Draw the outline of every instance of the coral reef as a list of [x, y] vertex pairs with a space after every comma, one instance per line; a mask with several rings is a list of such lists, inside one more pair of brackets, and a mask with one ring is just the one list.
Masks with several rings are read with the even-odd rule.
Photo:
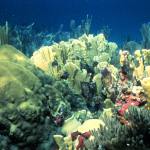
[[[4, 45], [0, 47], [0, 63], [1, 67], [0, 72], [0, 120], [0, 137], [2, 142], [0, 144], [1, 149], [14, 149], [12, 148], [21, 149], [23, 148], [28, 149], [34, 149], [32, 148], [41, 149], [50, 149], [52, 142], [52, 135], [56, 130], [63, 122], [63, 118], [67, 118], [70, 113], [71, 107], [70, 103], [73, 95], [78, 99], [79, 105], [73, 109], [77, 109], [80, 105], [80, 101], [84, 101], [82, 97], [74, 93], [69, 87], [67, 83], [62, 81], [58, 81], [47, 75], [41, 70], [37, 68], [32, 64], [30, 60], [19, 51], [13, 47], [8, 45]], [[62, 118], [61, 124], [58, 122], [58, 118]]]
[[[133, 55], [126, 51], [120, 51], [120, 63], [121, 67], [120, 68], [119, 75], [120, 75], [116, 81], [117, 87], [115, 90], [118, 92], [118, 96], [115, 99], [115, 105], [106, 106], [107, 102], [108, 101], [110, 103], [111, 98], [109, 101], [107, 99], [104, 101], [105, 107], [111, 109], [110, 115], [105, 114], [106, 108], [101, 116], [104, 120], [105, 126], [97, 131], [90, 132], [96, 137], [93, 141], [87, 140], [84, 145], [90, 150], [95, 149], [112, 150], [123, 149], [128, 150], [133, 149], [141, 149], [145, 150], [150, 148], [148, 141], [149, 135], [149, 114], [150, 116], [149, 107], [149, 75], [148, 70], [149, 66], [146, 59], [142, 59], [143, 57], [146, 58], [150, 50], [142, 50], [136, 50]], [[106, 86], [108, 80], [108, 84], [110, 87], [111, 79], [110, 72], [105, 69], [102, 74], [103, 75], [107, 76], [107, 80], [104, 80], [105, 86], [106, 89]], [[116, 111], [117, 109], [117, 113], [115, 113]]]
[[99, 100], [98, 95], [101, 95], [101, 73], [100, 73], [103, 67], [102, 64], [106, 64], [106, 65], [113, 74], [113, 79], [117, 73], [117, 69], [112, 65], [109, 64], [110, 61], [115, 52], [116, 52], [117, 46], [115, 43], [109, 42], [106, 40], [103, 34], [99, 34], [96, 36], [94, 36], [90, 34], [88, 35], [85, 34], [83, 35], [77, 39], [70, 39], [69, 41], [65, 42], [63, 41], [59, 43], [56, 43], [50, 46], [41, 48], [37, 51], [33, 53], [31, 60], [35, 65], [43, 70], [48, 74], [53, 76], [58, 79], [63, 79], [67, 81], [72, 89], [74, 89], [78, 94], [82, 94], [82, 95], [86, 100], [87, 98], [87, 102], [86, 102], [89, 107], [92, 107], [90, 103], [90, 99], [95, 99], [95, 102], [92, 103], [95, 105], [94, 107], [101, 105]]
[[[136, 123], [129, 119], [130, 117], [126, 115], [128, 113], [132, 116], [136, 117], [137, 115], [141, 115], [140, 119], [145, 118], [144, 113], [149, 116], [149, 112], [145, 109], [149, 109], [149, 86], [147, 81], [149, 81], [149, 50], [144, 49], [140, 50], [136, 50], [133, 55], [128, 51], [120, 50], [120, 67], [116, 68], [115, 66], [111, 65], [112, 56], [115, 54], [117, 46], [113, 43], [106, 41], [104, 35], [102, 34], [95, 36], [89, 35], [84, 35], [78, 39], [72, 39], [67, 42], [60, 42], [48, 47], [43, 47], [43, 52], [38, 51], [32, 56], [31, 61], [36, 65], [35, 61], [39, 59], [36, 58], [37, 53], [42, 58], [42, 53], [46, 52], [48, 48], [53, 55], [49, 54], [47, 62], [49, 62], [45, 68], [40, 68], [44, 70], [47, 68], [46, 74], [47, 73], [56, 77], [55, 78], [67, 81], [70, 87], [83, 96], [86, 103], [87, 108], [92, 112], [93, 112], [92, 117], [101, 118], [105, 118], [104, 122], [106, 125], [105, 127], [96, 131], [92, 131], [84, 126], [84, 131], [81, 132], [72, 126], [74, 129], [69, 130], [68, 126], [69, 133], [66, 134], [71, 144], [70, 149], [74, 146], [74, 149], [82, 149], [86, 146], [90, 149], [121, 149], [119, 148], [128, 149], [134, 149], [139, 147], [142, 148], [149, 147], [147, 143], [137, 145], [134, 141], [130, 140], [131, 136], [137, 142], [141, 137], [145, 139], [144, 135], [140, 136], [140, 138], [137, 137], [138, 132], [136, 126]], [[103, 113], [99, 114], [100, 106], [104, 106]], [[89, 142], [85, 142], [87, 138], [93, 137], [94, 135], [94, 139]], [[79, 139], [76, 145], [73, 140], [71, 143], [71, 139], [72, 135], [75, 140]], [[56, 69], [58, 73], [54, 74], [53, 73], [51, 68]], [[75, 125], [78, 122], [76, 117], [76, 122], [72, 123]], [[83, 124], [86, 123], [86, 120], [82, 120]], [[135, 130], [130, 127], [135, 125]], [[64, 136], [62, 143], [65, 143]], [[131, 106], [135, 108], [131, 110]], [[70, 135], [71, 131], [72, 131], [71, 138]], [[55, 57], [49, 57], [50, 55]], [[120, 135], [122, 137], [119, 139]], [[130, 111], [133, 113], [132, 115]], [[143, 131], [139, 131], [140, 133]]]
[[[94, 137], [91, 133], [91, 131], [96, 130], [97, 132], [97, 130], [105, 125], [103, 121], [99, 119], [90, 119], [86, 120], [83, 124], [81, 124], [73, 117], [69, 118], [64, 125], [65, 125], [65, 129], [67, 132], [65, 133], [66, 137], [65, 137], [61, 135], [54, 135], [54, 138], [56, 142], [59, 147], [59, 149], [65, 149], [70, 150], [74, 149], [79, 150], [85, 148], [85, 146], [84, 142], [88, 139], [93, 140], [94, 138]], [[61, 128], [64, 130], [64, 127]], [[93, 125], [94, 123], [94, 127]]]
[[[15, 48], [9, 45], [4, 45], [0, 46], [0, 133], [0, 149], [4, 149], [17, 150], [22, 149], [29, 150], [33, 149], [42, 150], [56, 149], [65, 150], [80, 150], [84, 149], [95, 150], [116, 150], [121, 149], [126, 150], [137, 149], [144, 150], [150, 148], [150, 144], [148, 143], [149, 135], [150, 86], [150, 49], [137, 49], [132, 52], [131, 45], [136, 43], [128, 43], [130, 52], [126, 50], [121, 50], [118, 53], [118, 48], [115, 43], [107, 41], [104, 34], [93, 35], [89, 33], [91, 22], [91, 18], [87, 18], [87, 20], [82, 22], [82, 29], [80, 29], [84, 34], [80, 36], [77, 32], [78, 28], [72, 20], [71, 25], [74, 35], [78, 38], [51, 44], [50, 46], [43, 46], [35, 51], [30, 59]], [[34, 23], [21, 32], [17, 29], [17, 35], [23, 36], [18, 39], [18, 43], [22, 41], [27, 42], [26, 35], [31, 34]], [[29, 38], [28, 44], [32, 47], [30, 44], [32, 39], [32, 34]], [[22, 44], [22, 48], [25, 49], [29, 46]]]

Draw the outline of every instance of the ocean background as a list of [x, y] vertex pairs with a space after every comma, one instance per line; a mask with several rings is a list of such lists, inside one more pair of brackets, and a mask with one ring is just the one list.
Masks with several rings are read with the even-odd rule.
[[140, 41], [142, 40], [140, 32], [140, 29], [143, 23], [146, 23], [150, 21], [150, 0], [0, 0], [0, 24], [4, 24], [5, 21], [8, 21], [12, 25], [28, 25], [34, 22], [37, 29], [42, 31], [47, 30], [50, 32], [57, 32], [61, 24], [63, 24], [63, 30], [68, 32], [69, 28], [70, 20], [74, 19], [80, 25], [81, 20], [86, 18], [87, 13], [92, 18], [92, 22], [91, 33], [97, 34], [104, 26], [108, 26], [111, 30], [111, 34], [108, 40], [114, 41], [120, 44], [128, 37], [131, 40]]

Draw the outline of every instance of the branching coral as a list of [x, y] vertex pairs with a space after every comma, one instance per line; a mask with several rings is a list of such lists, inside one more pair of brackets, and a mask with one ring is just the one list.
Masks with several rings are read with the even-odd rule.
[[[113, 149], [113, 144], [117, 145], [118, 143], [118, 141], [117, 141], [119, 137], [118, 138], [117, 132], [118, 134], [122, 130], [121, 127], [120, 123], [115, 119], [111, 118], [112, 119], [108, 118], [106, 119], [105, 117], [105, 122], [104, 120], [105, 126], [101, 128], [96, 131], [92, 131], [93, 136], [94, 134], [95, 139], [91, 141], [89, 140], [85, 142], [85, 145], [87, 148], [92, 150], [97, 149], [101, 147], [104, 147], [105, 149], [109, 149], [109, 147]], [[122, 137], [121, 135], [120, 137]]]
[[128, 113], [127, 113], [125, 118], [128, 120], [129, 124], [127, 125], [122, 125], [116, 118], [112, 118], [110, 119], [106, 118], [104, 122], [105, 122], [105, 126], [97, 131], [92, 132], [93, 135], [94, 133], [95, 139], [93, 142], [89, 141], [86, 143], [84, 144], [86, 145], [88, 149], [92, 150], [97, 149], [112, 150], [120, 150], [118, 149], [127, 150], [142, 150], [149, 149], [150, 147], [149, 140], [148, 140], [150, 136], [149, 131], [150, 125], [150, 121], [149, 116], [150, 118], [150, 113], [149, 111], [142, 108], [132, 107], [134, 108], [130, 108]]

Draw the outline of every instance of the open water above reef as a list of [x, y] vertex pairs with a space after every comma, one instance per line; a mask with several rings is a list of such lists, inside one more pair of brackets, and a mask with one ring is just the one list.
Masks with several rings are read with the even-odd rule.
[[92, 33], [96, 33], [101, 30], [104, 26], [108, 26], [112, 29], [110, 39], [118, 43], [122, 43], [128, 36], [132, 40], [141, 40], [141, 38], [139, 30], [142, 24], [149, 22], [150, 14], [150, 10], [149, 8], [150, 4], [150, 0], [24, 0], [0, 0], [0, 22], [3, 23], [7, 20], [11, 24], [15, 25], [17, 24], [24, 25], [28, 25], [35, 22], [36, 27], [43, 31], [47, 29], [52, 32], [56, 32], [61, 24], [65, 25], [63, 31], [69, 30], [69, 24], [70, 20], [75, 19], [78, 25], [82, 19], [85, 19], [86, 15], [92, 16]]

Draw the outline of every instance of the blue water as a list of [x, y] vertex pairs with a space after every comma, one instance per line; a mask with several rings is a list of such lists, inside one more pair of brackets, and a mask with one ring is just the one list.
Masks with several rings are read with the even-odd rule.
[[92, 17], [92, 32], [95, 33], [99, 31], [102, 27], [108, 25], [111, 29], [111, 35], [110, 39], [117, 42], [122, 42], [126, 36], [130, 36], [132, 40], [141, 41], [140, 29], [142, 24], [150, 21], [150, 0], [0, 0], [0, 23], [4, 23], [6, 20], [13, 25], [17, 24], [22, 25], [28, 25], [35, 21], [36, 26], [42, 30], [48, 29], [50, 31], [57, 31], [60, 25], [60, 24], [64, 24], [64, 30], [69, 30], [69, 24], [70, 20], [74, 19], [78, 23], [83, 19], [84, 19], [87, 14]]

